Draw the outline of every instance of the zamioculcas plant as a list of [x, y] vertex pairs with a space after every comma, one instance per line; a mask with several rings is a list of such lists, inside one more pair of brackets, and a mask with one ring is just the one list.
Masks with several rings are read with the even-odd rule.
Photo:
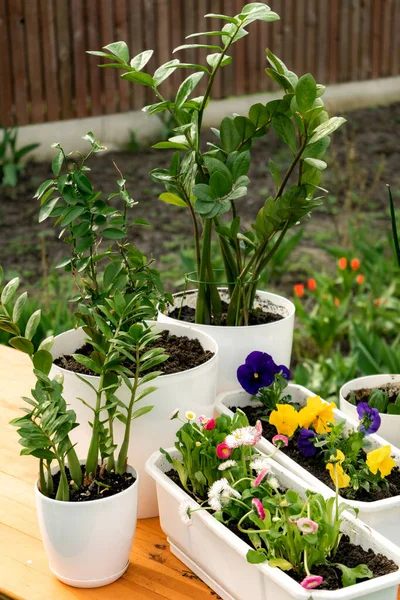
[[[131, 421], [150, 411], [154, 407], [137, 404], [157, 388], [147, 385], [161, 373], [153, 369], [169, 357], [155, 344], [159, 337], [146, 322], [155, 316], [157, 303], [163, 300], [159, 275], [144, 255], [128, 238], [133, 225], [146, 225], [145, 221], [131, 218], [131, 210], [136, 204], [127, 190], [125, 181], [120, 173], [117, 192], [104, 199], [101, 192], [96, 191], [87, 174], [90, 170], [86, 163], [90, 155], [104, 149], [89, 132], [84, 138], [90, 143], [90, 150], [86, 156], [78, 154], [78, 160], [73, 160], [74, 152], [67, 156], [59, 144], [53, 145], [58, 149], [52, 162], [54, 178], [43, 183], [35, 193], [41, 205], [39, 221], [54, 217], [71, 252], [56, 265], [72, 274], [78, 293], [70, 300], [79, 303], [74, 317], [87, 335], [90, 352], [73, 354], [75, 361], [98, 376], [97, 385], [77, 374], [95, 393], [95, 406], [90, 406], [84, 398], [79, 399], [93, 412], [92, 432], [83, 476], [76, 452], [68, 437], [69, 432], [77, 426], [75, 412], [68, 409], [62, 394], [62, 381], [48, 379], [53, 360], [49, 351], [53, 341], [51, 337], [36, 347], [32, 340], [40, 320], [40, 311], [36, 311], [30, 318], [23, 333], [20, 328], [20, 319], [26, 300], [26, 292], [14, 300], [19, 283], [16, 278], [5, 286], [0, 296], [0, 328], [13, 335], [8, 344], [30, 355], [34, 366], [38, 384], [32, 392], [33, 398], [25, 401], [31, 406], [26, 415], [13, 421], [19, 428], [24, 454], [32, 454], [40, 459], [40, 487], [45, 495], [52, 492], [50, 472], [52, 459], [57, 461], [61, 476], [56, 498], [60, 500], [69, 500], [69, 489], [65, 473], [66, 460], [75, 485], [90, 485], [105, 469], [123, 475], [127, 465]], [[121, 421], [125, 427], [119, 449], [114, 438], [114, 419]], [[126, 405], [117, 396], [117, 391], [124, 382], [129, 391]], [[112, 201], [118, 195], [123, 209], [116, 208]], [[0, 290], [4, 275], [0, 269]]]
[[[195, 48], [210, 50], [205, 65], [183, 63], [176, 58], [160, 66], [152, 75], [143, 71], [154, 51], [147, 50], [130, 59], [128, 46], [122, 40], [105, 46], [103, 51], [90, 53], [112, 60], [111, 64], [100, 65], [123, 70], [121, 78], [152, 89], [156, 102], [143, 109], [148, 115], [169, 112], [175, 123], [174, 135], [167, 140], [156, 144], [155, 148], [175, 150], [169, 169], [156, 169], [151, 172], [151, 179], [165, 186], [165, 192], [160, 195], [161, 200], [188, 210], [192, 217], [198, 291], [195, 322], [221, 324], [223, 311], [211, 255], [212, 235], [217, 236], [224, 266], [224, 285], [229, 289], [230, 301], [225, 321], [227, 325], [247, 325], [253, 308], [257, 282], [289, 230], [321, 203], [321, 197], [314, 198], [315, 191], [320, 189], [321, 173], [327, 166], [323, 159], [330, 142], [330, 135], [346, 120], [338, 117], [330, 118], [321, 99], [326, 87], [317, 83], [311, 73], [299, 77], [267, 48], [266, 55], [269, 65], [265, 72], [283, 89], [282, 98], [265, 104], [257, 103], [251, 107], [247, 116], [226, 116], [218, 129], [212, 129], [216, 139], [205, 149], [201, 138], [204, 113], [209, 102], [216, 74], [233, 61], [229, 53], [233, 45], [248, 34], [247, 27], [257, 20], [271, 22], [280, 18], [263, 2], [253, 2], [244, 6], [240, 13], [234, 16], [210, 14], [205, 15], [226, 22], [220, 30], [190, 34], [189, 38], [201, 36], [212, 38], [212, 43], [190, 43], [177, 47], [174, 52]], [[251, 148], [256, 139], [266, 136], [271, 129], [289, 149], [292, 157], [289, 167], [284, 169], [271, 159], [267, 164], [276, 188], [266, 200], [250, 230], [242, 228], [238, 205], [247, 194], [250, 181], [247, 175], [250, 167]], [[162, 83], [178, 68], [193, 70], [180, 86], [174, 98], [165, 98], [162, 92]], [[197, 84], [204, 78], [207, 82], [204, 94], [193, 98]]]

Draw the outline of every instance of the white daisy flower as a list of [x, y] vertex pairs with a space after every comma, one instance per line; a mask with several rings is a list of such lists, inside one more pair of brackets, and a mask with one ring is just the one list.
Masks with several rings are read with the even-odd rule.
[[237, 448], [241, 446], [254, 446], [261, 438], [261, 434], [256, 428], [251, 426], [246, 427], [238, 428], [226, 437], [225, 442], [229, 448]]
[[253, 459], [250, 463], [250, 468], [258, 473], [259, 473], [265, 469], [271, 469], [270, 464], [267, 458], [262, 456], [257, 456], [253, 458]]
[[237, 462], [234, 460], [228, 460], [222, 463], [218, 466], [218, 470], [223, 471], [230, 468], [237, 466]]
[[191, 514], [192, 514], [192, 510], [197, 507], [194, 503], [189, 500], [185, 500], [180, 504], [179, 509], [179, 511], [181, 519], [184, 524], [189, 526], [192, 525]]
[[186, 419], [189, 421], [194, 421], [196, 418], [196, 414], [192, 411], [188, 410], [185, 414]]
[[272, 488], [276, 490], [278, 489], [280, 485], [278, 480], [273, 476], [272, 476], [268, 478], [268, 483]]
[[240, 500], [241, 496], [240, 493], [230, 486], [228, 482], [225, 478], [223, 478], [213, 483], [208, 492], [208, 502], [211, 508], [215, 511], [221, 511], [225, 505], [229, 503], [230, 498], [234, 497]]

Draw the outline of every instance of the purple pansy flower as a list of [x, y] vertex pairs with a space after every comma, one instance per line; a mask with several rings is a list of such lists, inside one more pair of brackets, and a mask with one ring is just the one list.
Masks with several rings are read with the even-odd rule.
[[284, 365], [276, 365], [271, 355], [258, 351], [254, 351], [247, 356], [244, 364], [237, 369], [237, 377], [239, 382], [246, 392], [255, 396], [261, 388], [270, 386], [274, 381], [276, 374], [280, 374], [286, 380], [290, 380], [290, 370]]
[[282, 377], [288, 381], [290, 378], [290, 370], [284, 365], [280, 365], [276, 367], [276, 372], [281, 374]]
[[357, 411], [360, 422], [360, 430], [366, 434], [372, 434], [376, 432], [379, 428], [381, 424], [381, 418], [378, 409], [370, 407], [367, 402], [360, 402], [357, 406]]
[[252, 351], [247, 357], [244, 364], [237, 369], [237, 377], [239, 382], [245, 391], [253, 395], [257, 394], [260, 389], [268, 386], [273, 383], [277, 367], [271, 356], [269, 354], [258, 351]]
[[317, 447], [316, 449], [313, 443], [313, 440], [316, 435], [314, 431], [305, 428], [301, 428], [297, 438], [297, 443], [300, 450], [304, 456], [308, 457], [315, 456], [317, 452]]

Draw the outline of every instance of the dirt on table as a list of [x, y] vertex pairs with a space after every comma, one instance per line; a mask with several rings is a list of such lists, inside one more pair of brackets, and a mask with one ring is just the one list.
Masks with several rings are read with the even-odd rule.
[[[390, 183], [395, 194], [400, 188], [400, 146], [398, 142], [400, 119], [400, 102], [390, 106], [359, 110], [345, 115], [349, 121], [333, 135], [327, 158], [328, 166], [322, 184], [330, 193], [323, 206], [314, 211], [311, 222], [307, 224], [301, 245], [296, 253], [297, 264], [302, 253], [310, 258], [318, 269], [327, 258], [315, 242], [316, 232], [340, 230], [342, 219], [348, 219], [348, 212], [339, 210], [334, 220], [331, 211], [332, 198], [337, 197], [337, 208], [344, 207], [347, 192], [358, 195], [355, 208], [360, 214], [360, 219], [375, 211], [374, 227], [388, 226], [386, 183]], [[150, 222], [151, 229], [138, 226], [132, 228], [132, 241], [148, 255], [156, 259], [155, 266], [165, 273], [164, 280], [169, 291], [175, 291], [176, 277], [168, 275], [171, 265], [179, 269], [181, 250], [192, 247], [192, 229], [189, 211], [160, 201], [157, 196], [164, 189], [151, 181], [148, 174], [154, 168], [168, 167], [171, 156], [170, 151], [143, 148], [136, 152], [107, 152], [94, 155], [89, 164], [96, 191], [102, 190], [104, 197], [117, 190], [116, 180], [120, 178], [113, 164], [114, 160], [127, 180], [127, 188], [139, 203], [134, 210], [135, 218], [144, 218]], [[50, 161], [43, 163], [28, 163], [17, 187], [0, 189], [0, 264], [4, 265], [8, 273], [20, 275], [25, 286], [34, 286], [53, 265], [66, 255], [65, 245], [58, 237], [58, 231], [54, 229], [52, 219], [38, 224], [39, 203], [33, 196], [39, 184], [52, 177]], [[262, 204], [275, 187], [268, 169], [268, 161], [271, 157], [286, 169], [292, 159], [271, 130], [265, 139], [256, 140], [251, 151], [252, 163], [249, 174], [251, 181], [247, 197], [240, 200], [241, 227], [249, 228]], [[292, 277], [290, 283], [280, 282], [280, 290], [291, 289], [293, 282]], [[58, 138], [55, 124], [54, 139]], [[374, 188], [378, 176], [380, 184]]]
[[[297, 435], [295, 434], [287, 447], [282, 447], [280, 450], [307, 471], [316, 477], [323, 483], [334, 490], [335, 488], [329, 473], [324, 463], [318, 455], [311, 457], [304, 456], [298, 447], [297, 442]], [[388, 487], [377, 490], [373, 489], [369, 492], [360, 487], [356, 492], [350, 489], [351, 496], [346, 489], [342, 489], [340, 493], [342, 497], [365, 502], [371, 502], [394, 497], [400, 495], [400, 471], [399, 467], [395, 467], [389, 475], [385, 477]], [[257, 420], [261, 420], [263, 432], [263, 436], [270, 441], [277, 433], [276, 428], [268, 422], [262, 419], [265, 415], [265, 409], [261, 406], [246, 406], [240, 408], [246, 415], [251, 425], [255, 425]], [[236, 411], [236, 407], [232, 406], [229, 410]]]
[[[160, 334], [159, 338], [144, 348], [143, 354], [154, 348], [163, 348], [168, 357], [166, 361], [149, 370], [158, 370], [165, 374], [179, 373], [198, 366], [210, 360], [215, 354], [208, 350], [204, 350], [200, 342], [197, 338], [191, 339], [186, 336], [177, 336], [172, 334], [167, 330], [163, 330]], [[72, 355], [66, 355], [58, 358], [54, 361], [57, 366], [76, 373], [88, 375], [97, 375], [92, 370], [81, 364]], [[89, 357], [93, 351], [92, 345], [88, 343], [76, 350], [76, 354], [80, 354]], [[129, 369], [134, 371], [135, 365], [128, 359], [121, 364]]]

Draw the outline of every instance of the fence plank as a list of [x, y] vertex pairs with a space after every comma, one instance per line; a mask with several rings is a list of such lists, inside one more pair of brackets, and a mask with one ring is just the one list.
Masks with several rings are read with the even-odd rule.
[[[235, 70], [235, 77], [236, 89], [235, 93], [238, 95], [242, 95], [246, 93], [246, 74], [245, 53], [237, 51], [236, 55]], [[242, 0], [236, 0], [236, 14], [238, 14], [242, 8], [243, 4]]]
[[72, 103], [72, 73], [71, 69], [72, 63], [71, 59], [70, 30], [69, 23], [70, 11], [68, 5], [68, 0], [58, 0], [56, 7], [56, 29], [58, 53], [58, 65], [57, 69], [59, 78], [61, 107], [62, 119], [68, 119], [73, 118], [74, 114]]
[[371, 72], [370, 50], [371, 42], [371, 0], [364, 0], [362, 4], [361, 17], [361, 34], [360, 57], [360, 77], [362, 80], [369, 79]]
[[[128, 32], [128, 17], [126, 0], [119, 0], [114, 4], [115, 8], [115, 30], [114, 39], [126, 41], [129, 47]], [[132, 84], [120, 78], [121, 71], [116, 71], [116, 76], [118, 87], [118, 93], [119, 99], [118, 108], [120, 112], [124, 112], [130, 110], [130, 93]]]
[[[101, 71], [98, 65], [104, 62], [101, 58], [89, 56], [88, 60], [89, 68], [90, 99], [91, 117], [103, 114], [102, 99], [102, 84]], [[91, 16], [87, 23], [87, 30], [88, 50], [92, 50], [97, 51], [101, 49], [102, 43], [100, 35], [100, 7], [97, 0], [86, 0], [86, 14]]]
[[25, 30], [23, 9], [21, 0], [13, 0], [9, 5], [9, 16], [11, 43], [11, 49], [12, 69], [14, 85], [14, 96], [17, 121], [18, 125], [26, 125], [29, 121], [28, 104], [27, 75], [26, 53], [25, 49], [24, 28]]
[[379, 73], [380, 62], [381, 54], [381, 32], [382, 10], [382, 4], [381, 0], [374, 0], [372, 4], [372, 42], [371, 46], [372, 54], [371, 60], [372, 66], [372, 78], [378, 77]]
[[38, 11], [38, 0], [31, 0], [25, 3], [25, 14], [27, 49], [27, 56], [29, 80], [29, 85], [31, 105], [31, 122], [38, 123], [44, 121], [43, 88], [43, 82], [41, 61], [42, 53], [40, 42]]
[[329, 19], [330, 23], [329, 36], [329, 54], [328, 58], [329, 62], [329, 73], [328, 78], [330, 83], [335, 83], [338, 79], [338, 44], [339, 22], [339, 0], [331, 0], [329, 8], [330, 8], [330, 15]]
[[[104, 99], [103, 112], [109, 114], [117, 112], [117, 98], [116, 94], [117, 82], [117, 71], [112, 68], [102, 68], [102, 92]], [[113, 4], [112, 0], [100, 0], [100, 20], [101, 42], [101, 46], [105, 46], [115, 41], [113, 27]]]
[[14, 124], [13, 105], [13, 99], [12, 95], [13, 87], [13, 83], [11, 73], [11, 56], [9, 35], [8, 18], [6, 7], [6, 0], [0, 0], [0, 51], [2, 58], [0, 65], [0, 77], [2, 88], [0, 95], [0, 125], [9, 127]]
[[[129, 40], [129, 46], [132, 56], [134, 56], [144, 49], [150, 49], [145, 47], [144, 36], [144, 9], [142, 0], [128, 0], [129, 26], [130, 35]], [[131, 96], [131, 109], [140, 109], [147, 103], [145, 99], [145, 89], [139, 84], [130, 83], [129, 85]]]
[[381, 36], [381, 64], [379, 70], [379, 77], [385, 77], [390, 75], [390, 62], [391, 44], [393, 40], [390, 35], [391, 31], [391, 20], [393, 5], [393, 0], [387, 0], [383, 3], [382, 10], [382, 16], [380, 36]]
[[74, 65], [73, 78], [76, 116], [85, 117], [88, 115], [88, 56], [86, 52], [88, 45], [85, 34], [85, 24], [87, 16], [85, 14], [85, 4], [80, 0], [71, 0], [71, 11], [73, 39], [73, 67]]
[[400, 72], [400, 2], [396, 0], [393, 5], [392, 22], [392, 33], [391, 37], [392, 41], [391, 62], [391, 75], [398, 75]]
[[341, 0], [340, 4], [339, 17], [338, 42], [338, 73], [337, 80], [338, 82], [347, 81], [350, 67], [350, 47], [349, 43], [350, 29], [350, 18], [351, 4], [346, 0]]
[[349, 77], [351, 80], [355, 80], [359, 79], [359, 62], [358, 62], [360, 42], [360, 0], [352, 0], [351, 7], [350, 45], [350, 54]]

